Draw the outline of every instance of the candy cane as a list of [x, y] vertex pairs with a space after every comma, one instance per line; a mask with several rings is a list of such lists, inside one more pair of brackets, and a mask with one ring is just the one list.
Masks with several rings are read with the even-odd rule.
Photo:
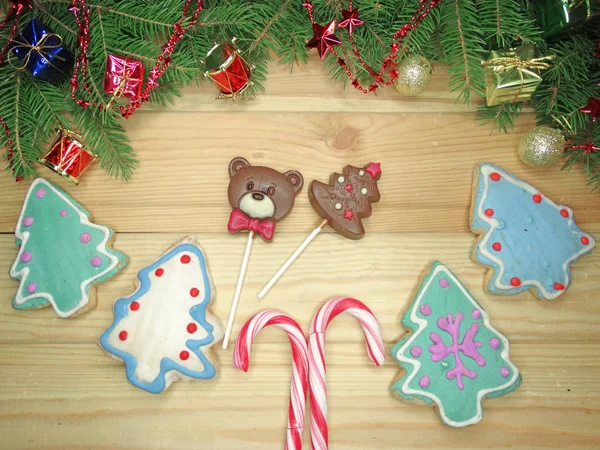
[[270, 325], [276, 326], [283, 329], [287, 333], [292, 347], [293, 365], [290, 400], [288, 418], [288, 426], [285, 450], [301, 450], [308, 379], [308, 354], [306, 338], [301, 328], [295, 320], [283, 313], [273, 310], [266, 310], [256, 314], [242, 328], [238, 337], [235, 349], [233, 366], [247, 372], [249, 367], [250, 348], [253, 340], [260, 330]]
[[384, 348], [379, 325], [375, 317], [368, 307], [358, 300], [350, 298], [335, 298], [324, 304], [316, 314], [310, 326], [309, 349], [311, 420], [311, 442], [313, 450], [328, 450], [327, 399], [325, 353], [325, 332], [330, 322], [341, 313], [346, 312], [355, 317], [362, 327], [365, 337], [369, 357], [378, 367], [384, 363]]

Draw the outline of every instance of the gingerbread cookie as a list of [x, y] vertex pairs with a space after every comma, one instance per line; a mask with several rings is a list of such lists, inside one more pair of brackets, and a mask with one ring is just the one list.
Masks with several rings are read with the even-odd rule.
[[311, 182], [309, 193], [309, 199], [311, 204], [320, 217], [326, 220], [331, 227], [344, 236], [351, 239], [359, 239], [364, 236], [365, 230], [362, 223], [362, 219], [371, 216], [372, 211], [371, 203], [380, 201], [380, 195], [377, 183], [382, 173], [379, 163], [370, 163], [362, 169], [348, 165], [343, 170], [343, 174], [333, 173], [330, 177], [329, 186], [316, 180]]
[[265, 241], [272, 241], [276, 223], [284, 218], [290, 213], [294, 203], [295, 197], [300, 191], [303, 185], [303, 178], [300, 172], [293, 170], [282, 173], [268, 167], [260, 166], [252, 166], [245, 158], [237, 157], [230, 162], [229, 171], [231, 179], [228, 190], [228, 196], [230, 203], [233, 208], [228, 225], [228, 231], [235, 232], [244, 230], [257, 232]]
[[208, 311], [212, 299], [213, 289], [204, 254], [193, 238], [188, 237], [179, 242], [155, 262], [138, 273], [138, 288], [132, 295], [118, 299], [114, 305], [114, 322], [102, 335], [100, 341], [101, 346], [114, 357], [123, 361], [126, 367], [126, 376], [133, 385], [152, 393], [161, 393], [179, 379], [210, 379], [216, 376], [216, 362], [210, 352], [211, 346], [222, 338], [223, 330], [219, 319]]
[[436, 261], [422, 283], [414, 300], [402, 319], [402, 325], [411, 330], [411, 334], [397, 343], [392, 350], [392, 356], [404, 370], [404, 374], [391, 388], [394, 393], [404, 400], [436, 405], [443, 424], [453, 427], [463, 427], [478, 423], [482, 418], [482, 400], [486, 397], [498, 397], [511, 392], [520, 386], [521, 378], [518, 369], [509, 359], [509, 344], [507, 339], [492, 326], [486, 312], [452, 273], [440, 263]]
[[9, 273], [10, 277], [21, 282], [13, 299], [13, 307], [17, 309], [30, 309], [51, 305], [59, 317], [66, 318], [95, 306], [95, 284], [114, 276], [125, 265], [126, 257], [123, 253], [110, 249], [108, 245], [114, 232], [108, 227], [92, 223], [89, 219], [90, 213], [57, 186], [42, 178], [38, 178], [31, 185], [27, 193], [15, 230], [16, 242], [20, 249]]
[[567, 290], [572, 281], [570, 265], [581, 257], [592, 251], [595, 244], [593, 237], [576, 226], [573, 210], [565, 206], [556, 204], [535, 188], [496, 166], [484, 162], [475, 170], [474, 195], [472, 206], [471, 230], [480, 236], [474, 247], [473, 260], [489, 268], [485, 287], [490, 293], [510, 295], [531, 289], [538, 298], [546, 300], [555, 299]]

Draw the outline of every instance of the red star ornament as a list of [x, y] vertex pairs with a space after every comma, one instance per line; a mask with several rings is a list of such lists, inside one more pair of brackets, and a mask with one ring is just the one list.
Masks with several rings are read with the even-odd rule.
[[322, 26], [316, 23], [313, 24], [313, 30], [314, 36], [306, 45], [307, 48], [317, 48], [320, 58], [324, 59], [326, 54], [333, 46], [340, 45], [341, 41], [335, 36], [334, 31], [336, 27], [336, 22], [333, 20], [326, 25]]
[[585, 107], [580, 109], [580, 112], [584, 113], [589, 114], [591, 115], [592, 121], [596, 121], [596, 119], [600, 114], [600, 98], [596, 98], [590, 97], [586, 106]]
[[380, 163], [375, 163], [371, 162], [365, 170], [365, 172], [369, 173], [372, 177], [374, 179], [378, 177], [382, 172], [380, 165]]
[[345, 210], [344, 214], [344, 218], [348, 220], [352, 220], [354, 216], [354, 215], [353, 211], [349, 209], [350, 210]]
[[339, 28], [348, 28], [348, 33], [351, 34], [353, 33], [355, 27], [362, 25], [364, 22], [358, 17], [359, 13], [359, 9], [353, 9], [351, 10], [342, 10], [342, 21], [338, 25]]

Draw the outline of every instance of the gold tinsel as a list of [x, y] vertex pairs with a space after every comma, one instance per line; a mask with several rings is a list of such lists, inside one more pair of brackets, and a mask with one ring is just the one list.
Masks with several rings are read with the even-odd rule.
[[566, 143], [562, 132], [556, 129], [545, 126], [538, 126], [531, 131], [523, 135], [518, 146], [518, 153], [521, 160], [530, 167], [548, 166], [557, 162], [563, 155]]
[[433, 70], [431, 64], [425, 57], [418, 55], [411, 55], [401, 61], [397, 69], [399, 73], [395, 83], [396, 88], [400, 94], [407, 96], [413, 96], [418, 94], [424, 90], [430, 82]]

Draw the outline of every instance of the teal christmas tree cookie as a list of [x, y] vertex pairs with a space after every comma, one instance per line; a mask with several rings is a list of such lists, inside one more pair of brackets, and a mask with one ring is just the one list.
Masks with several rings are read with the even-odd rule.
[[486, 397], [498, 397], [514, 391], [521, 384], [521, 377], [517, 368], [509, 359], [509, 341], [491, 325], [487, 314], [455, 276], [442, 263], [436, 262], [424, 280], [413, 302], [401, 321], [402, 325], [412, 331], [410, 335], [397, 343], [392, 350], [392, 356], [405, 371], [401, 378], [392, 385], [392, 391], [404, 400], [411, 401], [416, 400], [437, 406], [441, 420], [447, 425], [453, 427], [463, 427], [478, 423], [482, 418], [482, 400]]
[[21, 281], [13, 300], [13, 307], [17, 309], [30, 309], [51, 305], [60, 317], [67, 318], [86, 307], [95, 305], [95, 293], [94, 284], [101, 282], [113, 276], [125, 265], [126, 255], [108, 248], [108, 244], [113, 234], [110, 228], [90, 222], [88, 212], [57, 186], [39, 177], [30, 186], [15, 230], [16, 244], [20, 247], [16, 258], [9, 272], [11, 278]]

